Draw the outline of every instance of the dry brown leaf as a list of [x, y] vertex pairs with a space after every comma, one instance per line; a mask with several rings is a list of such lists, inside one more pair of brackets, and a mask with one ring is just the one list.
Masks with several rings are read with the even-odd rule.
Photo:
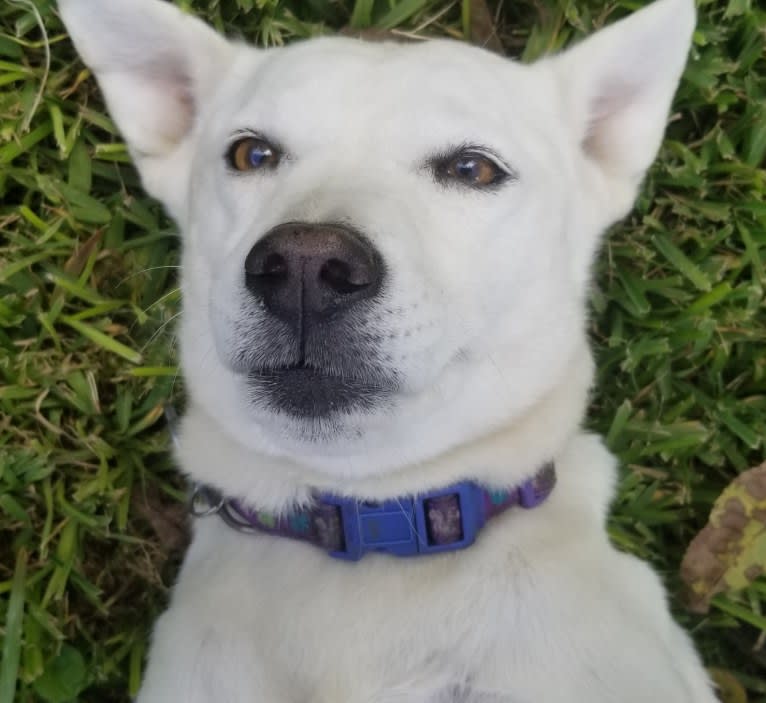
[[746, 691], [735, 676], [726, 670], [711, 668], [708, 671], [717, 689], [717, 693], [719, 700], [723, 703], [747, 703], [748, 699]]
[[161, 546], [165, 552], [169, 554], [182, 549], [188, 544], [189, 537], [188, 516], [186, 506], [178, 503], [163, 499], [156, 486], [149, 484], [143, 491], [134, 493], [131, 501], [134, 511], [149, 523], [156, 535]]
[[504, 47], [498, 35], [492, 14], [485, 0], [471, 0], [470, 7], [470, 31], [472, 43], [500, 54], [506, 53]]
[[92, 236], [78, 247], [64, 265], [64, 270], [73, 276], [79, 276], [84, 269], [86, 264], [102, 239], [103, 234], [103, 230], [97, 230]]
[[688, 607], [695, 612], [707, 612], [711, 599], [718, 593], [742, 590], [762, 574], [766, 566], [766, 462], [741, 474], [724, 490], [714, 504], [708, 523], [689, 545], [681, 566], [681, 577], [687, 588]]

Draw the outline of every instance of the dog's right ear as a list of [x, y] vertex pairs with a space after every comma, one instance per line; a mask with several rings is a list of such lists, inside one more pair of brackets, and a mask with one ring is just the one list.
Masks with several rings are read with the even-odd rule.
[[146, 190], [164, 203], [172, 215], [179, 216], [186, 183], [179, 183], [178, 173], [188, 173], [190, 154], [188, 143], [200, 106], [213, 91], [233, 57], [236, 47], [199, 20], [186, 15], [170, 3], [159, 0], [58, 0], [59, 11], [74, 44], [86, 64], [94, 73], [105, 96], [109, 111], [125, 139], [141, 175]]

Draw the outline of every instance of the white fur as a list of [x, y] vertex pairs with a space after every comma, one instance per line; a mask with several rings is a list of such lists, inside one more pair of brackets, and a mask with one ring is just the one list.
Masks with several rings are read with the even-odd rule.
[[[313, 488], [371, 499], [415, 492], [470, 478], [497, 486], [515, 485], [554, 457], [560, 483], [540, 509], [512, 511], [494, 520], [467, 551], [407, 560], [371, 554], [355, 565], [335, 561], [314, 547], [265, 536], [241, 536], [213, 517], [198, 522], [170, 607], [157, 625], [140, 703], [210, 702], [319, 703], [712, 703], [716, 700], [688, 637], [671, 621], [660, 582], [646, 565], [610, 546], [604, 525], [615, 482], [613, 461], [597, 439], [579, 432], [593, 370], [584, 330], [589, 271], [601, 232], [628, 211], [661, 140], [670, 103], [684, 65], [694, 19], [692, 0], [660, 0], [560, 55], [526, 67], [459, 43], [444, 40], [412, 45], [370, 44], [334, 37], [263, 51], [225, 41], [201, 23], [156, 0], [59, 0], [60, 11], [79, 50], [98, 79], [150, 193], [161, 199], [182, 229], [184, 241], [182, 350], [190, 400], [178, 454], [186, 474], [275, 513], [307, 501]], [[259, 317], [246, 312], [242, 267], [249, 249], [273, 226], [292, 221], [352, 221], [380, 249], [390, 275], [385, 300], [371, 324], [384, 358], [403, 382], [391, 405], [337, 417], [331, 427], [274, 414], [249, 402], [237, 357], [244, 327], [259, 329]], [[492, 146], [519, 176], [496, 193], [467, 191], [434, 182], [422, 164], [431, 153], [466, 141]], [[236, 178], [225, 171], [222, 156], [232, 132], [245, 127], [264, 132], [287, 146], [289, 157], [277, 172]]]

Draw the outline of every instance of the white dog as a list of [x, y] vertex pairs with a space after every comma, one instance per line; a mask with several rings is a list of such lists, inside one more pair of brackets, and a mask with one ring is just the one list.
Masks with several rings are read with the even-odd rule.
[[264, 51], [229, 41], [160, 0], [60, 0], [61, 13], [85, 62], [93, 69], [149, 192], [163, 202], [184, 233], [182, 359], [191, 403], [182, 424], [178, 457], [196, 489], [194, 536], [168, 611], [157, 624], [140, 703], [225, 703], [712, 703], [716, 699], [690, 640], [671, 619], [660, 581], [645, 564], [612, 548], [604, 523], [615, 485], [615, 464], [598, 439], [579, 430], [593, 375], [584, 327], [590, 267], [603, 230], [627, 213], [660, 144], [672, 97], [686, 60], [694, 21], [693, 0], [661, 0], [560, 54], [526, 67], [462, 43], [444, 40], [404, 45], [328, 37]]

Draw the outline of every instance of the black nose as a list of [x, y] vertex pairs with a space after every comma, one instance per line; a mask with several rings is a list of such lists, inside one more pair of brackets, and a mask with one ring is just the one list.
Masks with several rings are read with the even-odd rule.
[[276, 226], [252, 248], [245, 260], [245, 280], [247, 288], [277, 317], [295, 325], [304, 325], [307, 318], [320, 318], [344, 311], [359, 301], [371, 298], [380, 290], [383, 274], [382, 258], [374, 247], [359, 235], [346, 227], [332, 224], [289, 223]]

